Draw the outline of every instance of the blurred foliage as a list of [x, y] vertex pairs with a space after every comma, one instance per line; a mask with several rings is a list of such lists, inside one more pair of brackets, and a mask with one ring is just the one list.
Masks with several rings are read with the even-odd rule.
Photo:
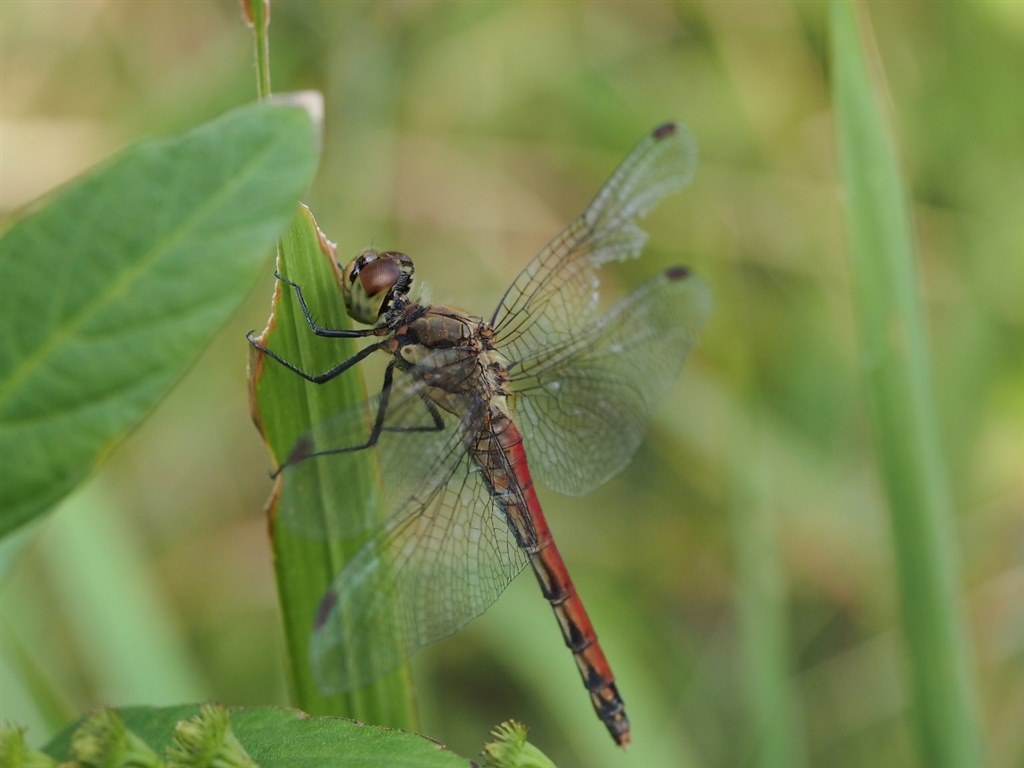
[[[763, 598], [739, 587], [753, 562], [784, 622], [775, 635], [782, 710], [806, 765], [915, 765], [886, 506], [871, 449], [853, 331], [829, 97], [825, 7], [817, 3], [302, 3], [273, 6], [271, 53], [275, 91], [315, 88], [326, 94], [327, 122], [322, 169], [307, 202], [343, 258], [371, 244], [413, 254], [436, 299], [487, 312], [520, 267], [582, 207], [637, 138], [666, 117], [683, 120], [697, 137], [702, 160], [693, 186], [649, 218], [649, 253], [615, 273], [625, 288], [680, 260], [703, 274], [715, 296], [715, 314], [631, 470], [585, 499], [541, 498], [619, 679], [636, 732], [628, 755], [617, 754], [593, 717], [549, 610], [529, 579], [520, 579], [483, 619], [418, 658], [423, 731], [471, 755], [495, 722], [515, 717], [557, 765], [755, 765], [763, 747], [754, 724], [749, 633]], [[212, 695], [229, 705], [285, 702], [282, 648], [262, 506], [270, 490], [268, 458], [248, 418], [244, 331], [263, 326], [272, 286], [270, 259], [265, 282], [180, 386], [87, 487], [38, 530], [4, 577], [1, 719], [28, 724], [34, 745], [92, 705], [169, 704]], [[955, 498], [964, 590], [992, 765], [1019, 765], [1024, 756], [1024, 527], [1024, 344], [1020, 298], [1024, 293], [1024, 95], [1024, 11], [1018, 2], [928, 3], [922, 0], [867, 8], [891, 97], [889, 108], [911, 194], [947, 465]], [[251, 44], [235, 3], [5, 2], [1, 3], [0, 211], [9, 213], [135, 139], [185, 129], [255, 97]], [[121, 677], [93, 661], [104, 632], [131, 637], [139, 630], [122, 594], [162, 611], [163, 659], [151, 659], [143, 642]], [[136, 575], [93, 587], [72, 574], [97, 555], [139, 564]], [[164, 683], [162, 673], [172, 656], [195, 683]], [[105, 524], [94, 531], [80, 524], [99, 507]], [[114, 609], [100, 615], [81, 609], [90, 599]]]

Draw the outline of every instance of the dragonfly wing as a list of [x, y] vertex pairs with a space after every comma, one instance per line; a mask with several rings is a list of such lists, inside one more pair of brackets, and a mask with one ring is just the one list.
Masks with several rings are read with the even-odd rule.
[[543, 249], [519, 275], [503, 296], [491, 320], [506, 358], [513, 363], [548, 345], [570, 345], [596, 313], [599, 294], [598, 267], [606, 262], [630, 259], [639, 255], [648, 235], [635, 223], [663, 198], [687, 185], [691, 179], [696, 162], [695, 144], [686, 129], [674, 123], [667, 123], [654, 130], [640, 142], [621, 164], [580, 217]]
[[653, 278], [582, 329], [569, 344], [538, 349], [511, 369], [512, 407], [531, 459], [531, 474], [554, 490], [571, 495], [586, 493], [626, 467], [642, 440], [651, 414], [663, 401], [675, 380], [710, 310], [710, 294], [701, 279], [678, 267]]
[[487, 609], [528, 562], [467, 450], [466, 436], [478, 427], [483, 406], [449, 431], [444, 450], [432, 459], [426, 481], [397, 507], [386, 527], [368, 541], [336, 578], [322, 601], [310, 647], [312, 666], [323, 689], [329, 693], [354, 689], [402, 665], [413, 652], [454, 632]]

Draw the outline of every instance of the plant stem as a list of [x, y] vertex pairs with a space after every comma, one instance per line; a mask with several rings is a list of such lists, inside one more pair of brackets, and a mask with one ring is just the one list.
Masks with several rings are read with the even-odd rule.
[[[294, 704], [312, 714], [335, 714], [398, 728], [415, 729], [417, 725], [410, 675], [407, 666], [363, 688], [342, 693], [325, 693], [310, 664], [310, 638], [318, 605], [329, 584], [359, 547], [351, 531], [367, 530], [378, 521], [379, 505], [367, 500], [380, 500], [380, 480], [373, 452], [365, 451], [339, 469], [336, 465], [321, 471], [310, 462], [309, 471], [279, 478], [268, 506], [276, 575], [287, 647]], [[322, 421], [367, 400], [361, 375], [355, 370], [322, 388], [313, 387], [282, 367], [253, 355], [250, 362], [250, 387], [253, 415], [279, 467], [285, 461], [299, 438]], [[319, 317], [336, 328], [350, 323], [343, 310], [333, 246], [323, 240], [310, 210], [300, 205], [293, 225], [278, 244], [277, 271], [300, 281]], [[316, 370], [325, 369], [356, 352], [351, 340], [332, 339], [330, 344], [316, 343], [295, 303], [292, 289], [278, 284], [264, 340], [286, 357]], [[259, 97], [266, 100], [270, 94], [268, 31], [270, 13], [269, 0], [242, 0], [245, 19], [253, 27]], [[296, 509], [319, 520], [319, 535], [307, 536], [290, 528], [287, 521]]]
[[269, 56], [269, 38], [270, 4], [269, 0], [242, 0], [243, 15], [247, 22], [253, 30], [256, 68], [257, 72], [257, 92], [260, 100], [266, 100], [271, 95], [271, 86]]

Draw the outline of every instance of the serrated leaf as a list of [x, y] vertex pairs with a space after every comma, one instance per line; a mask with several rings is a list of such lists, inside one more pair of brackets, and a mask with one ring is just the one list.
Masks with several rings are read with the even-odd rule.
[[[298, 765], [308, 768], [442, 768], [466, 767], [471, 763], [437, 743], [417, 734], [359, 723], [335, 717], [311, 717], [300, 711], [269, 707], [231, 709], [230, 728], [245, 750], [261, 768], [293, 768]], [[176, 725], [198, 713], [198, 705], [165, 708], [131, 707], [116, 710], [129, 730], [161, 755], [171, 743]], [[59, 760], [66, 757], [76, 723], [45, 746], [44, 751]]]
[[6, 533], [50, 508], [88, 475], [104, 457], [156, 404], [248, 294], [264, 267], [266, 252], [287, 224], [316, 167], [317, 155], [314, 127], [303, 109], [263, 104], [241, 108], [179, 137], [141, 143], [68, 185], [11, 226], [0, 240], [0, 425], [0, 462], [5, 476], [0, 488], [0, 534]]

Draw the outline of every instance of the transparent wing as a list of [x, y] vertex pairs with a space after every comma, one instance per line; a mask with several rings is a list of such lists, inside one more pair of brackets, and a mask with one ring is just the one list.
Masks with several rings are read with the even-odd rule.
[[496, 345], [508, 363], [514, 394], [512, 406], [525, 438], [534, 477], [559, 492], [584, 494], [622, 469], [637, 450], [652, 410], [668, 392], [710, 308], [707, 291], [698, 280], [673, 269], [651, 281], [602, 315], [598, 315], [601, 264], [639, 256], [647, 236], [635, 222], [665, 196], [689, 184], [697, 158], [693, 140], [683, 127], [670, 122], [650, 132], [625, 159], [581, 216], [548, 245], [520, 274], [503, 297], [494, 316]]
[[691, 179], [696, 162], [696, 147], [685, 128], [675, 123], [666, 123], [653, 131], [640, 142], [618, 168], [580, 217], [550, 243], [519, 275], [502, 298], [492, 319], [503, 353], [511, 363], [531, 358], [537, 351], [551, 347], [572, 346], [591, 323], [597, 311], [599, 295], [598, 267], [607, 262], [633, 258], [639, 255], [648, 235], [635, 223], [665, 196], [686, 186]]
[[324, 597], [310, 645], [311, 662], [319, 684], [327, 692], [341, 692], [358, 687], [400, 666], [416, 650], [451, 634], [488, 608], [528, 562], [467, 451], [467, 436], [478, 429], [484, 405], [447, 431], [443, 449], [437, 455], [422, 457], [431, 465], [424, 482], [391, 513], [388, 525], [368, 541], [340, 573]]
[[647, 282], [560, 346], [533, 351], [513, 369], [511, 406], [527, 447], [533, 476], [558, 492], [569, 494], [584, 494], [623, 469], [641, 443], [652, 412], [664, 401], [710, 310], [710, 294], [702, 281], [682, 268], [671, 269]]

